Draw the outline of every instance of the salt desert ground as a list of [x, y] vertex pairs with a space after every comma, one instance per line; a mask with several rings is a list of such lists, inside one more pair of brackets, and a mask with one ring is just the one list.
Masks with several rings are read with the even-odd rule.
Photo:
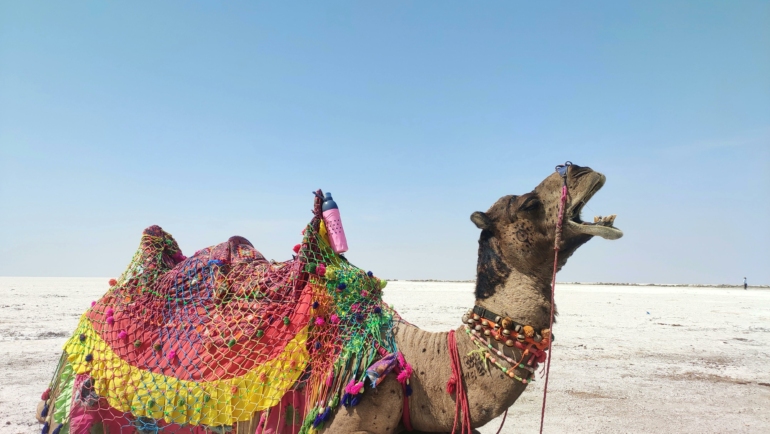
[[[603, 286], [558, 284], [556, 298], [560, 313], [556, 324], [545, 433], [770, 433], [770, 290], [628, 286]], [[109, 278], [0, 278], [0, 433], [40, 433], [40, 427], [34, 419], [34, 409], [52, 374], [62, 346], [88, 305], [107, 290]], [[431, 331], [445, 331], [460, 325], [462, 313], [473, 305], [472, 283], [393, 281], [385, 290], [385, 298], [407, 320]], [[531, 385], [509, 412], [504, 433], [536, 433], [539, 425], [543, 380]], [[499, 419], [480, 429], [483, 434], [496, 433]]]

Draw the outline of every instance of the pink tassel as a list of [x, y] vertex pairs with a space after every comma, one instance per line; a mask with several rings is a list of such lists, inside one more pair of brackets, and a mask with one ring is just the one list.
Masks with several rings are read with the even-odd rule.
[[410, 364], [406, 362], [404, 357], [402, 353], [398, 351], [397, 355], [398, 361], [402, 371], [398, 374], [397, 379], [401, 384], [405, 384], [411, 377], [413, 370]]
[[359, 393], [363, 390], [364, 383], [362, 382], [355, 383], [355, 379], [352, 379], [348, 384], [345, 389], [345, 392], [354, 395]]
[[329, 375], [326, 380], [326, 385], [327, 387], [331, 387], [333, 383], [334, 377], [334, 371], [330, 371]]

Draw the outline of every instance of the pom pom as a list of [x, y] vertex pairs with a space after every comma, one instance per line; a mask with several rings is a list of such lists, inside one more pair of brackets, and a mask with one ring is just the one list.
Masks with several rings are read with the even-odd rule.
[[315, 272], [317, 265], [315, 264], [308, 264], [307, 269], [306, 267], [307, 272], [311, 273], [315, 273]]
[[110, 279], [109, 282], [108, 282], [111, 287], [116, 285], [117, 284], [117, 280], [113, 278], [114, 279]]
[[357, 303], [355, 303], [350, 306], [350, 307], [351, 312], [358, 312], [360, 305]]
[[227, 342], [228, 347], [232, 348], [236, 343], [236, 340], [233, 338], [232, 338]]
[[141, 347], [142, 342], [140, 340], [136, 340], [135, 342], [134, 340], [134, 347], [137, 348]]
[[298, 244], [293, 247], [293, 251], [298, 254], [299, 250], [300, 250], [301, 246], [302, 245]]
[[122, 340], [125, 340], [127, 337], [128, 336], [126, 331], [123, 330], [118, 333], [118, 338]]
[[316, 301], [314, 301], [312, 305], [313, 310], [314, 309], [317, 309], [319, 307], [319, 303]]
[[88, 354], [87, 356], [86, 354], [85, 361], [87, 362], [91, 362], [93, 360], [93, 356], [92, 354]]
[[114, 318], [115, 317], [110, 316], [108, 317], [107, 317], [106, 321], [108, 325], [113, 325], [115, 321]]
[[387, 285], [387, 281], [383, 280], [380, 280], [380, 284], [379, 285], [380, 289], [384, 289]]
[[96, 301], [92, 301], [91, 304], [92, 307], [96, 305]]
[[357, 314], [356, 315], [356, 320], [359, 322], [363, 322], [365, 318], [363, 314], [359, 313]]
[[376, 314], [380, 314], [382, 311], [380, 307], [379, 306], [375, 306], [373, 310], [374, 313]]
[[331, 408], [327, 407], [326, 407], [322, 414], [322, 420], [324, 421], [328, 421], [331, 415]]
[[106, 316], [108, 316], [108, 317], [113, 315], [114, 314], [114, 310], [112, 308], [108, 308], [106, 312]]
[[156, 343], [153, 345], [153, 349], [157, 351], [160, 351], [161, 349], [162, 348], [160, 343]]
[[372, 271], [368, 271], [367, 274], [368, 277], [373, 277], [373, 273]]
[[238, 391], [238, 387], [236, 386], [232, 386], [231, 388], [231, 392], [232, 394], [236, 394]]
[[264, 331], [260, 329], [258, 329], [256, 333], [256, 336], [259, 338], [263, 336], [264, 335]]
[[79, 340], [82, 342], [84, 342], [86, 339], [86, 335], [84, 334], [80, 334], [79, 336]]
[[345, 290], [347, 287], [348, 286], [344, 283], [339, 283], [337, 287], [338, 290]]
[[338, 324], [340, 321], [340, 319], [336, 314], [332, 314], [330, 318], [330, 322], [333, 324]]
[[336, 273], [334, 269], [332, 268], [325, 268], [325, 270], [324, 275], [327, 280], [334, 280], [336, 277]]
[[51, 389], [49, 388], [45, 390], [41, 397], [41, 400], [46, 401], [49, 399], [50, 395], [50, 393]]
[[321, 343], [320, 341], [316, 341], [314, 345], [315, 349], [318, 350], [321, 348]]
[[367, 298], [369, 294], [368, 291], [364, 290], [361, 291], [361, 296], [365, 298], [366, 296]]
[[523, 329], [525, 336], [529, 337], [527, 338], [532, 338], [534, 335], [534, 328], [530, 326], [524, 326]]
[[316, 317], [315, 321], [315, 325], [320, 326], [324, 325], [325, 323], [325, 321], [323, 317]]
[[320, 276], [325, 276], [326, 271], [326, 267], [325, 264], [321, 263], [318, 263], [315, 269], [315, 273]]
[[169, 361], [173, 361], [175, 359], [176, 355], [175, 351], [173, 350], [172, 350], [167, 354], [167, 358]]
[[286, 317], [283, 317], [283, 321], [284, 325], [289, 325], [290, 321], [290, 318], [288, 316], [284, 316]]

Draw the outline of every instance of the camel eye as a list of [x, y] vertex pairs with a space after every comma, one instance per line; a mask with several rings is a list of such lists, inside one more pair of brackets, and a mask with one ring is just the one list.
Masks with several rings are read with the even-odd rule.
[[530, 211], [534, 210], [540, 206], [541, 204], [540, 200], [536, 198], [532, 198], [530, 199], [529, 199], [522, 205], [520, 209], [526, 211]]

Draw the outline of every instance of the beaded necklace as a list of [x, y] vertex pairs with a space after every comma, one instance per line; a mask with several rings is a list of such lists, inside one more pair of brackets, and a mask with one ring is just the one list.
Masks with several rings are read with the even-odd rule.
[[[465, 330], [473, 343], [479, 348], [479, 352], [486, 365], [489, 361], [496, 366], [511, 379], [527, 384], [534, 381], [534, 373], [540, 363], [546, 360], [546, 354], [551, 338], [550, 329], [544, 329], [539, 333], [535, 333], [534, 328], [530, 326], [523, 326], [514, 322], [509, 318], [496, 317], [494, 321], [475, 313], [481, 308], [477, 307], [463, 315]], [[509, 347], [515, 347], [521, 351], [521, 360], [516, 360], [506, 355], [492, 344], [492, 339], [502, 343]], [[527, 371], [526, 378], [520, 377], [514, 371], [518, 368]], [[501, 364], [498, 358], [507, 361], [511, 366], [507, 367]]]

